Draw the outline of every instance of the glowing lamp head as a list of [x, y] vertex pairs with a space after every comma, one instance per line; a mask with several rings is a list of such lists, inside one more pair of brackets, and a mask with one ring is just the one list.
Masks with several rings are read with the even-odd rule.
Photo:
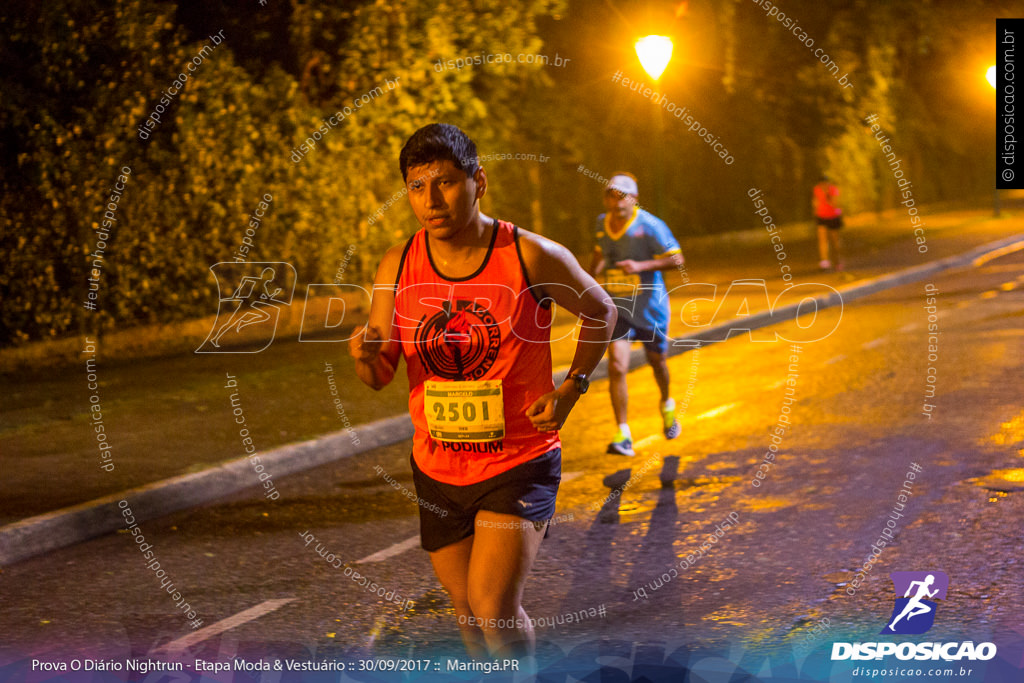
[[989, 67], [986, 73], [986, 78], [992, 87], [995, 88], [996, 86], [996, 66], [994, 65]]
[[642, 66], [652, 79], [658, 80], [670, 61], [673, 49], [673, 44], [670, 38], [666, 36], [650, 35], [637, 40], [635, 49]]

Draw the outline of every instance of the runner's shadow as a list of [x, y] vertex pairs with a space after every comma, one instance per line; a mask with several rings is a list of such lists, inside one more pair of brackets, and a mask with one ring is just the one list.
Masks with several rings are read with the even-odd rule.
[[611, 556], [614, 543], [624, 532], [620, 526], [618, 509], [622, 493], [631, 476], [631, 470], [626, 468], [607, 475], [603, 483], [611, 489], [583, 537], [583, 542], [575, 556], [576, 561], [572, 565], [573, 577], [562, 611], [568, 612], [595, 605], [599, 602], [608, 602], [619, 591], [610, 591], [603, 595], [598, 595], [596, 588], [601, 587], [605, 589], [614, 585], [614, 579], [618, 572], [615, 561]]
[[625, 468], [608, 475], [603, 479], [603, 484], [611, 490], [605, 498], [604, 502], [596, 517], [597, 523], [610, 524], [617, 524], [620, 520], [619, 510], [622, 494], [631, 478], [631, 468]]
[[[673, 546], [678, 512], [676, 501], [675, 481], [680, 462], [678, 456], [666, 456], [659, 477], [661, 483], [655, 506], [651, 513], [648, 531], [638, 548], [632, 551], [631, 544], [619, 544], [630, 537], [635, 527], [620, 523], [637, 512], [633, 503], [622, 506], [623, 494], [628, 490], [638, 493], [644, 485], [642, 479], [631, 480], [632, 470], [628, 468], [607, 475], [603, 482], [610, 490], [590, 526], [584, 534], [583, 543], [576, 556], [578, 561], [573, 563], [573, 579], [563, 611], [578, 609], [579, 596], [586, 594], [591, 602], [601, 601], [610, 604], [626, 602], [631, 593], [618, 586], [624, 571], [630, 571], [630, 590], [655, 575], [659, 575], [675, 561]], [[624, 546], [625, 557], [615, 557], [616, 544]], [[610, 591], [600, 596], [595, 589], [599, 586], [609, 587]]]
[[642, 585], [655, 576], [659, 576], [676, 562], [674, 543], [678, 538], [677, 525], [679, 513], [676, 497], [675, 482], [679, 467], [679, 456], [666, 456], [659, 477], [661, 485], [658, 491], [656, 504], [651, 513], [648, 529], [635, 552], [635, 559], [630, 577], [630, 584], [634, 586]]

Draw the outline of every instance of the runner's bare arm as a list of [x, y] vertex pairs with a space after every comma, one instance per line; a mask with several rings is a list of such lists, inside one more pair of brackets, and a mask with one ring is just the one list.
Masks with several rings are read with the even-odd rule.
[[605, 260], [603, 252], [599, 246], [595, 246], [594, 250], [591, 256], [590, 267], [588, 272], [592, 277], [596, 277], [602, 273], [605, 267]]
[[366, 384], [376, 390], [383, 388], [393, 379], [400, 351], [397, 335], [392, 335], [395, 310], [395, 285], [404, 244], [399, 244], [389, 249], [381, 261], [376, 274], [367, 325], [357, 329], [349, 344], [350, 352], [354, 358], [356, 374]]
[[663, 270], [680, 267], [684, 264], [684, 259], [681, 252], [676, 252], [663, 257], [642, 261], [626, 260], [617, 262], [615, 265], [628, 274], [659, 270]]
[[[580, 374], [590, 375], [605, 353], [613, 331], [618, 313], [609, 296], [580, 265], [574, 256], [564, 246], [535, 234], [520, 230], [520, 242], [524, 263], [530, 281], [539, 287], [541, 296], [550, 298], [560, 307], [576, 315], [583, 322], [569, 375]], [[579, 396], [575, 382], [568, 378], [553, 391], [539, 398], [525, 412], [538, 431], [555, 431], [561, 427]]]

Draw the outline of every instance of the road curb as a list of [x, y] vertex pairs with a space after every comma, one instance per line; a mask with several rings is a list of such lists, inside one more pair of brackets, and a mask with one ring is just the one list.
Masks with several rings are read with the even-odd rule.
[[248, 457], [227, 461], [201, 471], [173, 477], [0, 527], [0, 567], [126, 527], [119, 501], [126, 500], [136, 521], [141, 522], [210, 502], [245, 489], [261, 486], [254, 464], [260, 464], [273, 479], [401, 441], [413, 437], [413, 428], [409, 415], [401, 415], [334, 433], [312, 440], [282, 447], [258, 454], [259, 463], [255, 463]]
[[[253, 462], [246, 457], [225, 462], [204, 470], [159, 481], [0, 527], [0, 567], [114, 531], [126, 526], [118, 502], [126, 500], [137, 522], [141, 522], [207, 503], [260, 484]], [[949, 269], [974, 265], [1024, 248], [1024, 235], [1016, 235], [971, 249], [967, 252], [849, 285], [819, 297], [807, 297], [798, 302], [729, 321], [690, 336], [675, 338], [668, 354], [675, 356], [711, 343], [721, 342], [747, 331], [794, 319], [803, 307], [813, 301], [818, 310], [846, 303], [883, 290], [915, 282]], [[409, 439], [414, 435], [411, 419], [405, 414], [329, 434], [319, 438], [256, 454], [271, 478], [284, 476]], [[595, 380], [607, 377], [607, 360], [603, 359], [593, 374]], [[641, 365], [644, 357], [643, 348], [632, 352], [631, 365]], [[557, 383], [569, 368], [563, 365], [554, 372]]]
[[[817, 310], [845, 304], [881, 291], [915, 282], [944, 271], [965, 266], [977, 266], [988, 260], [1024, 249], [1024, 234], [1019, 234], [973, 248], [966, 252], [841, 287], [829, 294], [816, 297], [806, 297], [800, 301], [772, 310], [762, 311], [742, 318], [738, 318], [693, 335], [674, 338], [669, 351], [671, 357], [707, 344], [724, 341], [747, 331], [795, 319], [802, 308], [813, 302]], [[643, 358], [643, 349], [635, 350], [630, 360], [635, 362]]]

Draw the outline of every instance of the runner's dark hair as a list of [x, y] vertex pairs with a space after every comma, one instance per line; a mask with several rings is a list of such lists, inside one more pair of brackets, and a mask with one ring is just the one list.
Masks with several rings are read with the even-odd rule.
[[407, 140], [400, 153], [399, 162], [403, 180], [407, 179], [408, 168], [443, 160], [452, 161], [457, 168], [472, 177], [479, 166], [476, 146], [466, 133], [456, 126], [442, 123], [434, 123], [420, 128]]

